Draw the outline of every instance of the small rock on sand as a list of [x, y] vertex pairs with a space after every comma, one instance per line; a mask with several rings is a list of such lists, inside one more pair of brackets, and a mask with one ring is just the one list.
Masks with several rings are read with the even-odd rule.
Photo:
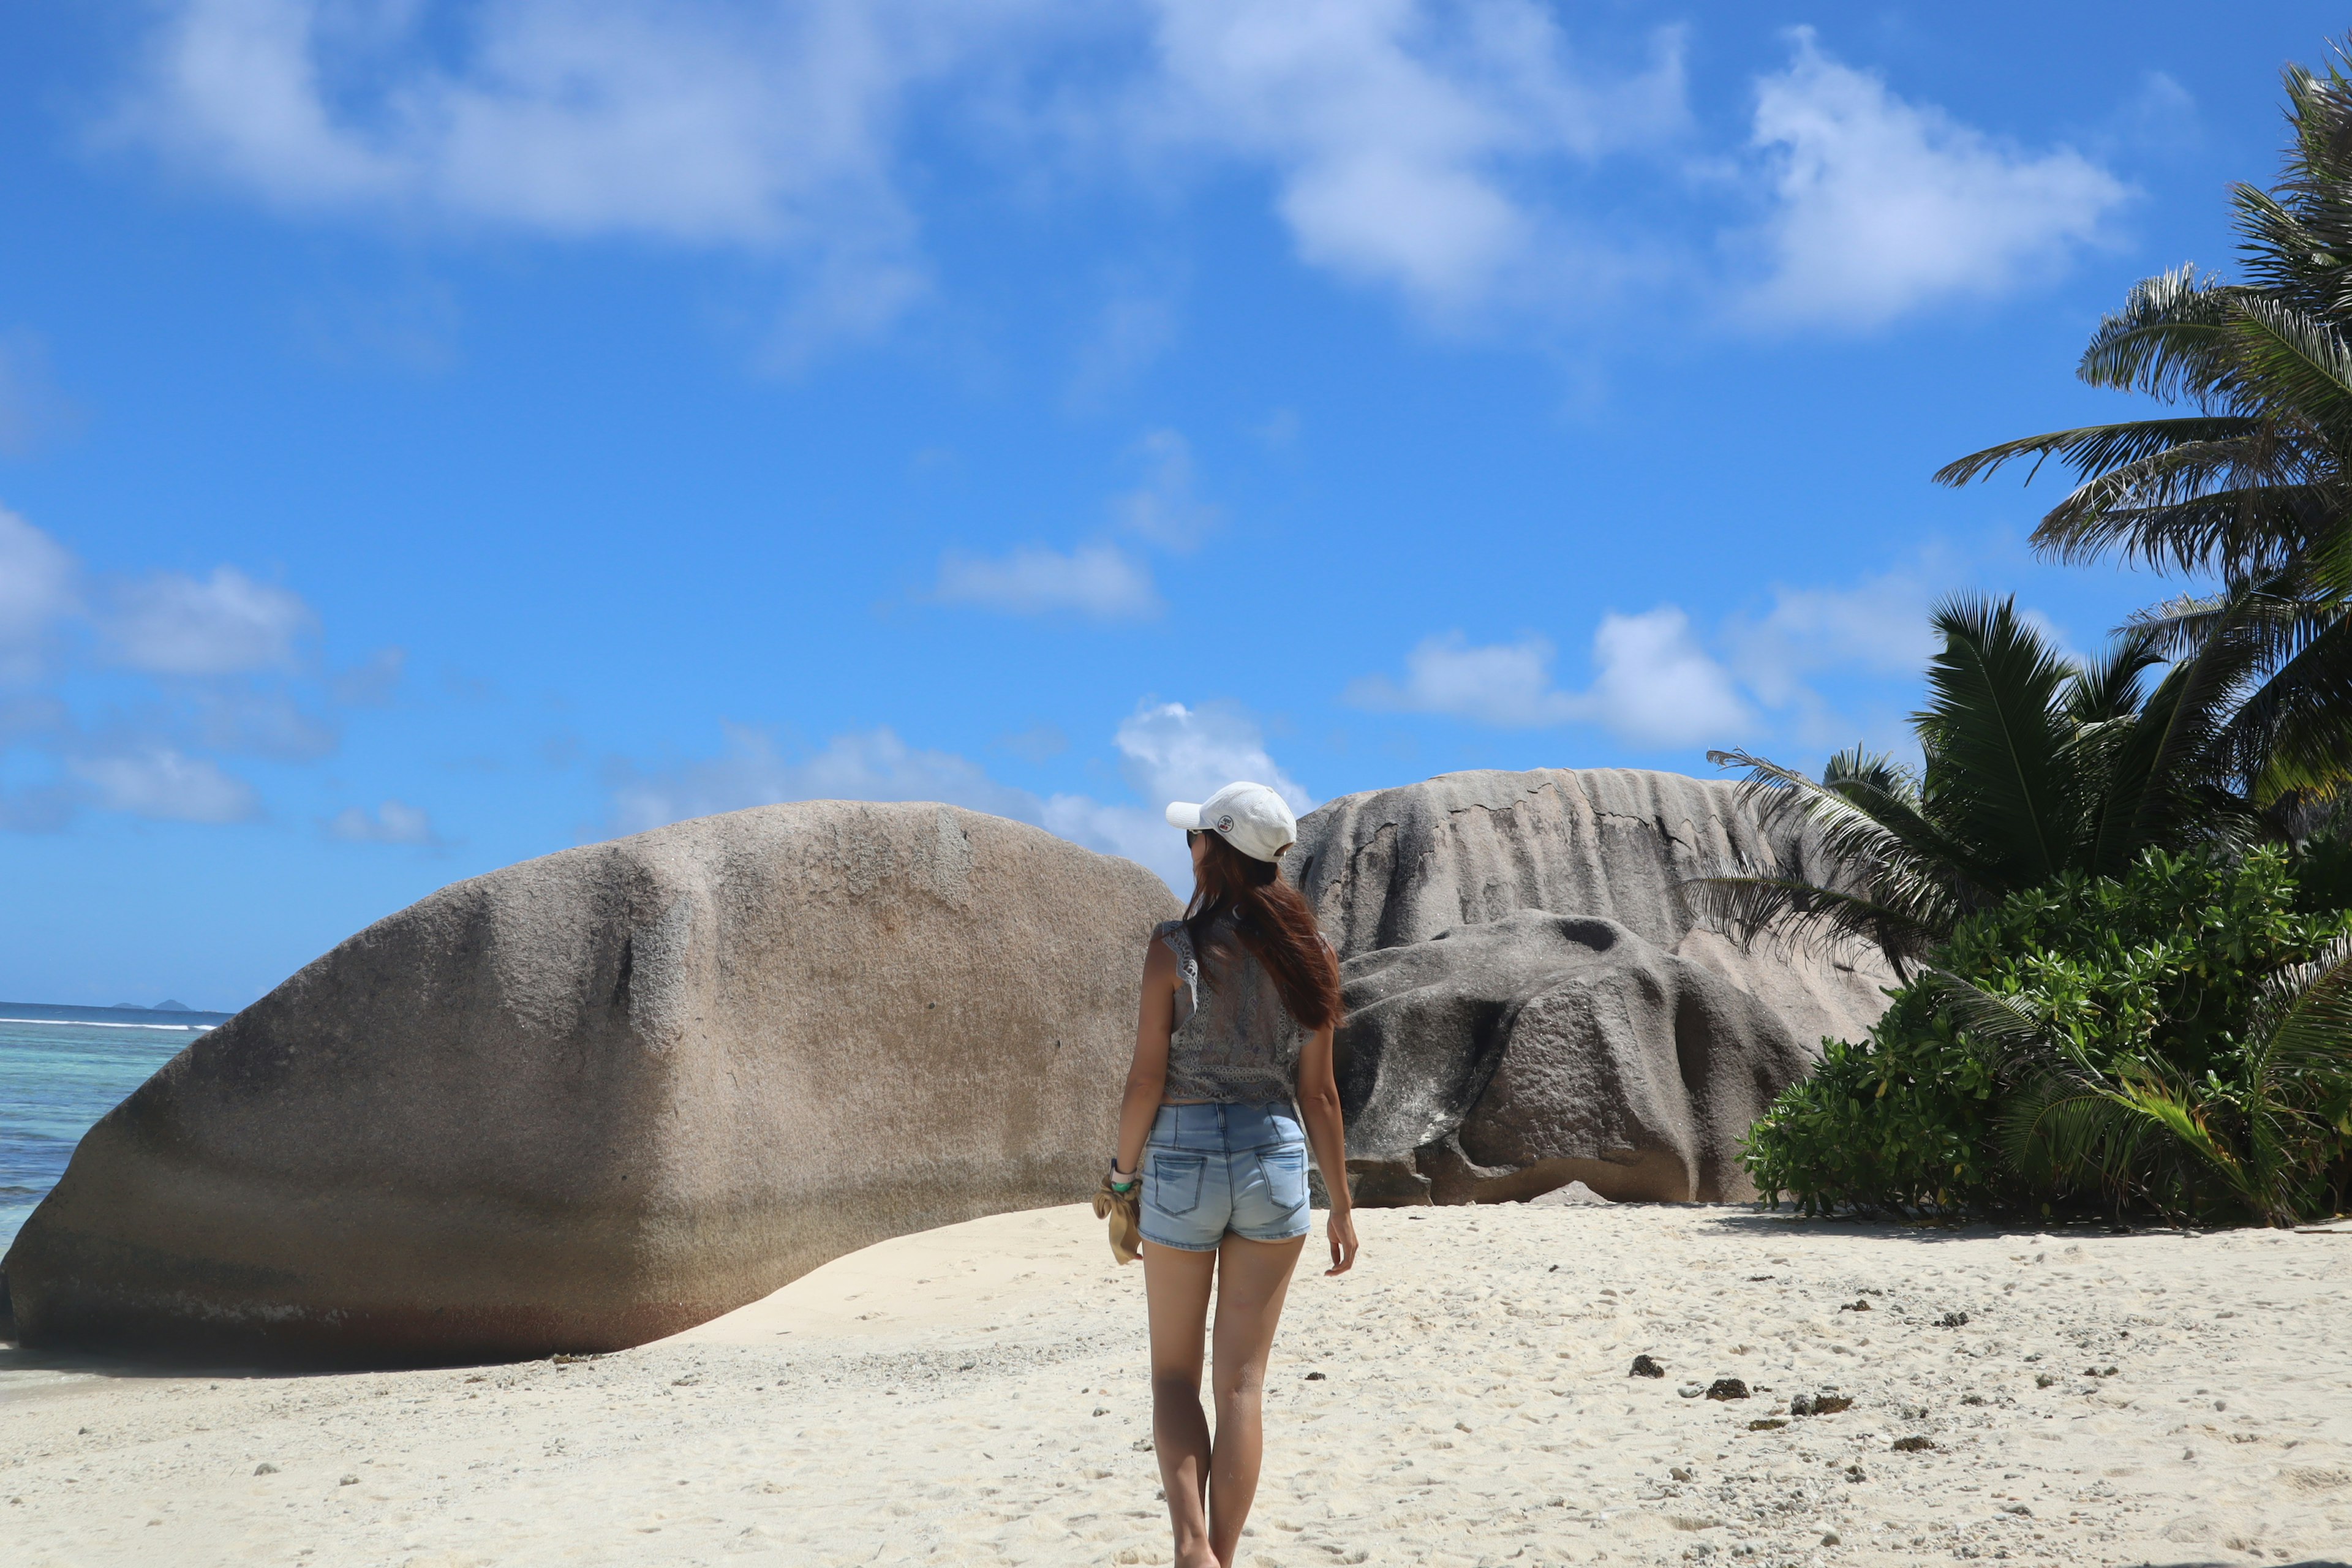
[[1634, 1357], [1628, 1375], [1654, 1378], [1663, 1378], [1666, 1373], [1664, 1367], [1649, 1354], [1643, 1353]]
[[1717, 1380], [1705, 1390], [1707, 1399], [1722, 1401], [1743, 1400], [1750, 1397], [1749, 1389], [1743, 1380], [1734, 1377], [1725, 1377]]

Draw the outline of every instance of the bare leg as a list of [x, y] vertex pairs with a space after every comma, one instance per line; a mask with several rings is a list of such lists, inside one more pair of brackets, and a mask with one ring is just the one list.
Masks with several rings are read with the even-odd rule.
[[1206, 1513], [1211, 1459], [1211, 1439], [1200, 1396], [1208, 1303], [1219, 1254], [1175, 1249], [1145, 1243], [1142, 1251], [1148, 1297], [1154, 1440], [1173, 1531], [1176, 1568], [1217, 1568], [1220, 1561], [1210, 1550]]
[[1230, 1568], [1258, 1484], [1263, 1452], [1262, 1404], [1266, 1364], [1290, 1279], [1305, 1237], [1279, 1243], [1254, 1242], [1228, 1233], [1221, 1243], [1214, 1322], [1213, 1385], [1216, 1403], [1216, 1426], [1209, 1501], [1209, 1543], [1221, 1568]]

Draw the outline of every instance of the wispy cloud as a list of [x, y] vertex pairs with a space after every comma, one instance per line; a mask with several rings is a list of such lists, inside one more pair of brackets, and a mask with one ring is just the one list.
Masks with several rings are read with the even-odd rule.
[[1400, 684], [1381, 674], [1352, 681], [1341, 697], [1346, 703], [1370, 710], [1437, 714], [1504, 728], [1547, 728], [1581, 716], [1579, 700], [1555, 688], [1551, 668], [1556, 650], [1549, 639], [1532, 634], [1509, 644], [1472, 646], [1460, 631], [1426, 638], [1406, 655], [1406, 679]]
[[0, 332], [0, 458], [26, 458], [75, 433], [86, 416], [80, 405], [63, 392], [53, 377], [46, 344], [41, 338], [25, 331]]
[[1671, 138], [1686, 124], [1680, 35], [1670, 28], [1654, 35], [1652, 63], [1632, 75], [1610, 75], [1579, 64], [1549, 8], [1527, 0], [1336, 0], [1279, 6], [1233, 0], [1156, 0], [1157, 132], [1271, 167], [1277, 182], [1276, 207], [1305, 262], [1357, 281], [1393, 289], [1433, 317], [1462, 317], [1527, 288], [1527, 274], [1558, 254], [1561, 226], [1530, 189], [1529, 172]]
[[[960, 149], [1026, 204], [1040, 200], [1039, 168], [1168, 186], [1171, 170], [1239, 169], [1263, 185], [1302, 266], [1400, 300], [1421, 319], [1452, 328], [1585, 318], [1613, 287], [1720, 289], [1719, 263], [1692, 234], [1717, 230], [1721, 184], [1677, 179], [1664, 154], [1733, 174], [1764, 219], [1737, 239], [1743, 321], [1875, 326], [1943, 298], [2000, 295], [2050, 273], [2102, 235], [2128, 189], [2092, 157], [2068, 148], [2021, 149], [1831, 57], [1802, 29], [1787, 68], [1760, 76], [1746, 147], [1706, 149], [1688, 105], [1680, 28], [1654, 28], [1627, 55], [1622, 25], [1560, 8], [1534, 0], [1136, 0], [1107, 6], [1069, 0], [490, 0], [451, 29], [435, 6], [316, 0], [163, 0], [114, 133], [287, 211], [582, 240], [620, 236], [758, 257], [791, 281], [761, 356], [787, 371], [843, 340], [879, 334], [943, 287], [922, 241], [924, 179], [907, 171], [915, 126], [961, 125]], [[1074, 368], [1073, 398], [1096, 399], [1162, 353], [1174, 330], [1169, 289], [1121, 285]], [[1654, 221], [1598, 207], [1591, 174], [1626, 155], [1656, 160]]]
[[73, 556], [51, 537], [16, 513], [0, 506], [0, 681], [19, 682], [36, 679], [45, 666], [51, 641], [59, 624], [80, 610], [79, 567]]
[[86, 808], [162, 820], [222, 824], [255, 820], [266, 814], [259, 794], [222, 763], [240, 756], [300, 763], [330, 755], [341, 744], [341, 709], [387, 697], [401, 670], [400, 650], [383, 649], [359, 668], [328, 679], [318, 666], [316, 615], [299, 595], [225, 564], [202, 576], [165, 571], [133, 579], [88, 573], [66, 546], [20, 516], [0, 508], [0, 761], [51, 775], [0, 797], [0, 830], [55, 831]]
[[1531, 729], [1591, 723], [1634, 745], [1662, 749], [1733, 743], [1769, 731], [1808, 746], [1850, 742], [1857, 724], [1880, 728], [1884, 715], [1863, 721], [1839, 712], [1817, 687], [1824, 677], [1916, 678], [1935, 647], [1927, 614], [1934, 597], [1965, 579], [1958, 564], [1931, 551], [1914, 563], [1846, 585], [1778, 585], [1762, 610], [1730, 615], [1709, 635], [1702, 635], [1683, 607], [1669, 603], [1635, 615], [1607, 613], [1592, 633], [1591, 684], [1582, 689], [1563, 689], [1554, 676], [1555, 647], [1533, 633], [1507, 643], [1472, 644], [1459, 630], [1423, 639], [1406, 654], [1404, 678], [1372, 675], [1349, 683], [1341, 700], [1368, 710], [1436, 715], [1496, 728]]
[[1810, 30], [1799, 29], [1794, 59], [1785, 71], [1760, 79], [1752, 141], [1769, 161], [1776, 210], [1757, 238], [1769, 259], [1769, 274], [1748, 295], [1745, 308], [1769, 321], [1868, 328], [1943, 299], [1998, 296], [2061, 268], [2079, 248], [2100, 240], [2112, 216], [2132, 194], [2119, 179], [2068, 147], [2035, 153], [2008, 145], [1931, 106], [1911, 103], [1895, 95], [1878, 76], [1840, 63], [1819, 49]]
[[[934, 603], [968, 605], [1009, 615], [1074, 614], [1100, 622], [1154, 618], [1165, 610], [1149, 563], [1120, 543], [1100, 539], [1065, 552], [1033, 543], [1000, 556], [982, 556], [952, 550], [944, 553], [929, 597]], [[1191, 552], [1224, 522], [1223, 510], [1201, 497], [1191, 444], [1180, 431], [1163, 427], [1146, 432], [1127, 455], [1142, 468], [1141, 483], [1110, 500], [1108, 510], [1121, 533], [1165, 552]]]
[[315, 617], [300, 597], [280, 587], [257, 582], [233, 567], [223, 565], [204, 580], [172, 572], [116, 584], [99, 624], [115, 661], [145, 673], [176, 676], [216, 676], [298, 668], [301, 661], [299, 642], [317, 628]]
[[805, 296], [782, 318], [772, 354], [789, 363], [832, 337], [886, 322], [923, 290], [913, 219], [893, 178], [897, 124], [914, 89], [977, 64], [1014, 39], [1049, 0], [813, 0], [813, 4], [748, 5], [694, 0], [504, 0], [473, 8], [463, 27], [446, 31], [433, 8], [402, 5], [349, 6], [311, 0], [175, 0], [150, 38], [139, 88], [114, 119], [115, 133], [150, 144], [183, 166], [250, 190], [285, 209], [362, 213], [572, 237], [624, 236], [763, 253], [804, 267]]
[[942, 559], [932, 597], [940, 603], [963, 605], [1014, 615], [1069, 613], [1101, 621], [1144, 619], [1158, 616], [1164, 609], [1148, 566], [1113, 544], [1095, 542], [1065, 553], [1042, 546], [1021, 547], [1002, 557], [989, 558], [950, 551]]
[[1425, 639], [1407, 655], [1407, 677], [1402, 684], [1376, 675], [1351, 683], [1342, 700], [1367, 710], [1435, 714], [1501, 728], [1546, 728], [1574, 721], [1594, 722], [1637, 744], [1664, 747], [1726, 738], [1746, 729], [1750, 718], [1724, 667], [1697, 645], [1683, 610], [1665, 605], [1640, 615], [1606, 614], [1593, 638], [1594, 681], [1587, 690], [1573, 693], [1555, 687], [1551, 668], [1555, 651], [1549, 640], [1532, 634], [1509, 644], [1472, 646], [1459, 631]]
[[320, 825], [327, 837], [341, 842], [422, 847], [437, 847], [444, 842], [426, 812], [394, 799], [386, 799], [373, 813], [358, 805], [348, 806]]
[[611, 827], [621, 834], [643, 831], [675, 821], [770, 804], [807, 800], [937, 801], [1034, 822], [1039, 812], [1034, 795], [992, 780], [980, 766], [955, 753], [911, 748], [887, 726], [836, 737], [815, 754], [797, 760], [782, 752], [772, 735], [756, 728], [726, 726], [725, 749], [719, 756], [650, 771], [622, 763], [612, 774]]
[[100, 806], [152, 819], [218, 824], [249, 821], [261, 816], [260, 799], [248, 783], [227, 774], [214, 762], [161, 743], [144, 742], [117, 750], [90, 752], [68, 758], [68, 773], [92, 791]]
[[1190, 887], [1190, 863], [1182, 835], [1168, 827], [1161, 810], [1170, 799], [1199, 799], [1237, 778], [1266, 783], [1302, 812], [1315, 800], [1271, 755], [1255, 719], [1231, 704], [1145, 701], [1119, 725], [1113, 738], [1122, 778], [1140, 805], [1067, 793], [1046, 797], [1001, 783], [961, 754], [911, 747], [887, 727], [837, 736], [812, 755], [793, 758], [761, 730], [729, 725], [722, 754], [656, 770], [623, 763], [610, 772], [610, 832], [639, 832], [679, 820], [758, 805], [803, 800], [939, 801], [1036, 825], [1091, 849], [1137, 859], [1181, 890]]
[[1165, 427], [1150, 431], [1137, 445], [1133, 454], [1144, 467], [1143, 483], [1117, 500], [1114, 510], [1126, 529], [1155, 544], [1178, 552], [1194, 551], [1223, 521], [1222, 510], [1202, 500], [1198, 495], [1192, 447], [1181, 432]]

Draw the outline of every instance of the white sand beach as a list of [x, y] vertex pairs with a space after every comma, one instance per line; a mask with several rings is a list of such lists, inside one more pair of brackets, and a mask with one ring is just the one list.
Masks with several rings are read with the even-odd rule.
[[[2093, 1226], [2041, 1233], [1808, 1223], [1734, 1207], [1543, 1205], [1364, 1212], [1361, 1265], [1333, 1282], [1310, 1245], [1275, 1353], [1265, 1478], [1243, 1555], [1247, 1563], [1915, 1563], [1974, 1559], [2102, 1564], [2315, 1562], [2352, 1556], [2352, 1231], [2112, 1234]], [[1143, 1374], [1140, 1269], [1114, 1269], [1092, 1215], [1080, 1206], [996, 1217], [869, 1247], [723, 1319], [666, 1342], [593, 1360], [393, 1373], [173, 1376], [0, 1354], [0, 1559], [20, 1567], [322, 1564], [1145, 1563], [1167, 1560]], [[1853, 1399], [1843, 1413], [1789, 1418], [1790, 1397], [1831, 1389]], [[1755, 1395], [1722, 1402], [1680, 1392], [1730, 1376]], [[1664, 1363], [1663, 1380], [1626, 1375], [1637, 1352]]]

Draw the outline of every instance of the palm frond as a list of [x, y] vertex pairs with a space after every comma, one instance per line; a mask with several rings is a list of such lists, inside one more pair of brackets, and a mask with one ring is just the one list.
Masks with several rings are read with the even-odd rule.
[[1748, 950], [1767, 938], [1792, 950], [1841, 955], [1872, 949], [1885, 956], [1900, 980], [1950, 931], [1950, 917], [1940, 889], [1923, 889], [1909, 901], [1885, 901], [1791, 877], [1736, 866], [1718, 873], [1685, 879], [1679, 885], [1696, 917]]
[[2128, 293], [2123, 309], [2104, 318], [2077, 365], [2078, 377], [2091, 385], [2137, 392], [2168, 402], [2189, 399], [2206, 403], [2226, 399], [2231, 387], [2231, 345], [2223, 330], [2234, 288], [2189, 264], [2139, 281]]
[[2339, 451], [2352, 433], [2352, 349], [2326, 321], [2284, 300], [2250, 293], [2239, 299], [2231, 329], [2239, 344], [2239, 357], [2249, 389], [2262, 396], [2275, 416], [2288, 416]]
[[2094, 725], [2135, 717], [2142, 701], [2140, 676], [2164, 660], [2159, 650], [2162, 631], [2153, 624], [2134, 622], [2118, 630], [2104, 654], [2071, 673], [2063, 686], [2062, 707], [2068, 720], [2078, 725]]
[[2205, 447], [2261, 435], [2261, 421], [2244, 416], [2202, 415], [2074, 427], [2002, 443], [1949, 462], [1931, 476], [1936, 483], [1954, 488], [1988, 478], [2002, 467], [2029, 458], [2034, 460], [2025, 480], [2030, 483], [2042, 463], [2054, 456], [2082, 475], [2100, 474], [2124, 465], [2144, 462], [2186, 447]]
[[1968, 847], [1967, 860], [1988, 892], [2002, 893], [2050, 880], [2068, 867], [2078, 810], [2059, 764], [2066, 732], [2056, 702], [2073, 670], [2045, 637], [2018, 614], [2013, 598], [1998, 601], [1969, 594], [1937, 605], [1930, 617], [1944, 641], [1928, 669], [1929, 702], [1913, 720], [1929, 763], [1925, 789], [1948, 837]]

